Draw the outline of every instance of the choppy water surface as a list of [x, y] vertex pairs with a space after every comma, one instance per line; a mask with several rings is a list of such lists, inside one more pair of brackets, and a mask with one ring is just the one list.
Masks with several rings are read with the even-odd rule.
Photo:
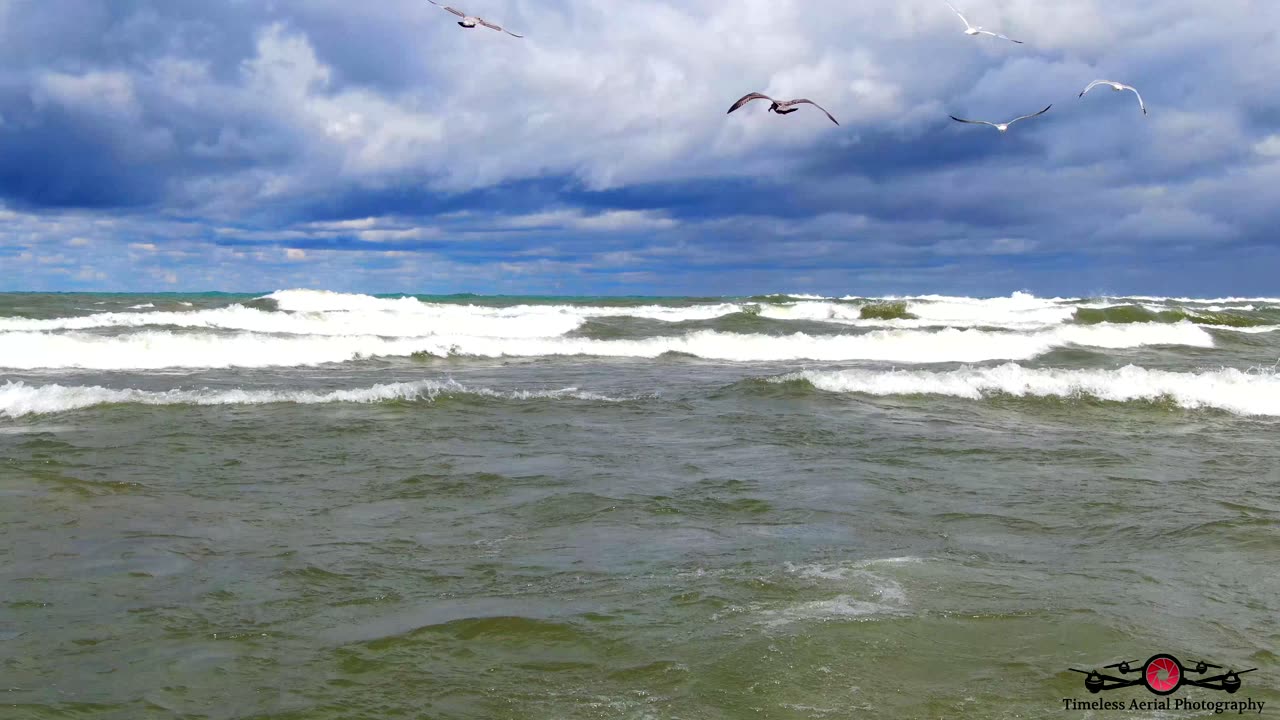
[[[802, 298], [787, 296], [706, 299], [380, 298], [301, 290], [261, 296], [0, 295], [0, 717], [205, 718], [909, 718], [1122, 717], [1128, 713], [1064, 711], [1062, 698], [1092, 699], [1070, 668], [1144, 659], [1158, 651], [1247, 669], [1239, 694], [1183, 689], [1179, 698], [1268, 701], [1265, 715], [1280, 711], [1280, 448], [1280, 298]], [[1142, 690], [1120, 690], [1106, 699], [1152, 698]]]

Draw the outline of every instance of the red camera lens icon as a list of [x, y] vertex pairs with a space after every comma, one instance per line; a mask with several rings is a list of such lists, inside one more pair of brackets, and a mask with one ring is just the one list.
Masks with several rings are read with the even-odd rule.
[[1170, 694], [1177, 690], [1182, 681], [1182, 668], [1176, 659], [1168, 655], [1157, 655], [1150, 658], [1143, 669], [1143, 677], [1146, 685], [1151, 692], [1160, 695]]

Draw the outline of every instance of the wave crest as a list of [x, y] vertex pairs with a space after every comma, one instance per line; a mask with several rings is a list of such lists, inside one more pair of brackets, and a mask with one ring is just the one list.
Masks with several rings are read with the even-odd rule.
[[875, 361], [924, 364], [932, 363], [1030, 359], [1059, 347], [1074, 346], [1115, 349], [1162, 345], [1214, 347], [1213, 337], [1201, 327], [1187, 323], [1169, 324], [1066, 326], [1030, 333], [1013, 333], [953, 328], [935, 331], [888, 329], [857, 334], [812, 336], [802, 333], [780, 336], [702, 330], [678, 336], [600, 340], [566, 337], [537, 338], [446, 335], [412, 338], [388, 338], [366, 335], [334, 336], [277, 336], [254, 333], [225, 334], [148, 331], [112, 337], [86, 333], [0, 333], [0, 367], [23, 369], [50, 368], [118, 369], [205, 368], [304, 366], [354, 361], [366, 358], [419, 356], [528, 357], [577, 356], [655, 358], [668, 353], [680, 353], [705, 359], [738, 362], [762, 362], [796, 360], [831, 361]]
[[1230, 369], [1195, 373], [1151, 370], [1131, 365], [1115, 370], [1031, 369], [1012, 362], [994, 368], [968, 368], [944, 372], [902, 370], [888, 371], [807, 371], [769, 378], [771, 383], [806, 381], [818, 389], [830, 392], [884, 396], [939, 395], [978, 400], [993, 396], [1077, 398], [1089, 397], [1105, 401], [1125, 402], [1142, 401], [1153, 402], [1170, 401], [1185, 409], [1217, 409], [1241, 415], [1280, 417], [1280, 377], [1273, 372], [1246, 372]]
[[188, 390], [150, 391], [135, 389], [113, 389], [97, 386], [29, 385], [20, 381], [0, 384], [0, 417], [18, 418], [27, 415], [56, 413], [109, 404], [176, 405], [231, 405], [359, 403], [364, 404], [393, 401], [431, 401], [444, 396], [468, 396], [510, 400], [565, 399], [606, 402], [619, 402], [625, 400], [571, 388], [555, 390], [498, 390], [469, 387], [450, 380], [444, 381], [425, 380], [419, 381], [376, 385], [364, 388], [334, 390], [329, 392], [269, 390]]

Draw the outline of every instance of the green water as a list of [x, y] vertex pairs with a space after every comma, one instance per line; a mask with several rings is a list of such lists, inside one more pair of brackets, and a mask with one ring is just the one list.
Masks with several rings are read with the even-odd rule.
[[[232, 330], [167, 325], [0, 331], [0, 718], [850, 718], [1191, 717], [1194, 713], [1064, 711], [1063, 698], [1094, 699], [1072, 671], [1164, 653], [1252, 671], [1237, 694], [1183, 688], [1175, 698], [1266, 701], [1265, 715], [1280, 711], [1280, 448], [1276, 442], [1279, 413], [1190, 406], [1178, 396], [1119, 401], [1084, 392], [1051, 395], [834, 392], [785, 375], [799, 371], [892, 373], [900, 361], [725, 361], [678, 353], [653, 357], [410, 355], [318, 364], [141, 369], [58, 366], [39, 333], [63, 336], [107, 359], [127, 336], [159, 332], [207, 339], [210, 358]], [[1255, 368], [1280, 358], [1272, 335], [1210, 328], [1211, 348], [1156, 344], [1125, 348], [1066, 345], [1014, 362], [1024, 369], [1118, 372], [1125, 364], [1192, 375], [1255, 367], [1254, 399], [1275, 391], [1273, 376]], [[594, 317], [570, 334], [613, 342], [714, 331], [795, 344], [792, 331], [820, 337], [884, 330], [812, 319], [778, 319], [744, 310], [713, 320]], [[252, 296], [5, 296], [0, 318], [86, 318], [96, 313], [199, 312], [248, 302], [253, 313], [282, 313]], [[440, 382], [440, 389], [390, 398], [312, 401], [317, 394], [415, 382]], [[910, 366], [942, 374], [1009, 363], [999, 359]], [[984, 343], [1037, 331], [993, 320]], [[448, 303], [509, 309], [528, 300], [447, 298]], [[642, 307], [656, 302], [573, 300], [572, 307]], [[1102, 694], [1107, 700], [1154, 699], [1139, 687]], [[659, 302], [677, 308], [730, 300]], [[1268, 310], [1233, 311], [1263, 323]]]

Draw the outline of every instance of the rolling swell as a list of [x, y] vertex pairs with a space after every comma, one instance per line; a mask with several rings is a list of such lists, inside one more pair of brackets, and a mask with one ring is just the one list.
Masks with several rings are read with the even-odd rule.
[[324, 392], [293, 390], [174, 390], [161, 392], [136, 389], [111, 389], [99, 386], [65, 386], [56, 384], [36, 386], [10, 381], [0, 386], [0, 417], [16, 418], [28, 415], [50, 414], [106, 405], [194, 406], [291, 404], [306, 405], [343, 403], [366, 404], [389, 402], [433, 402], [441, 399], [521, 401], [554, 400], [572, 400], [592, 402], [621, 402], [637, 398], [615, 397], [568, 388], [552, 390], [498, 390], [482, 387], [469, 387], [450, 380], [422, 380]]
[[1249, 328], [1276, 324], [1274, 320], [1244, 314], [1239, 312], [1217, 311], [1195, 311], [1183, 308], [1154, 309], [1138, 305], [1123, 305], [1103, 308], [1080, 308], [1075, 311], [1074, 322], [1081, 324], [1118, 323], [1164, 323], [1168, 324], [1184, 322], [1233, 328]]

